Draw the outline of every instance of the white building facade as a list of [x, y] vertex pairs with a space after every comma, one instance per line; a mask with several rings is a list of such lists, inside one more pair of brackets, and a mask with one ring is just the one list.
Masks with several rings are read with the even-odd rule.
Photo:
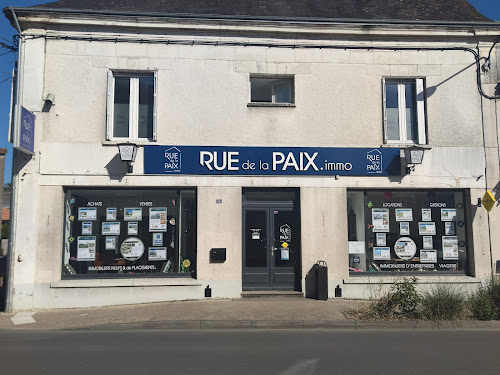
[[[328, 266], [328, 296], [348, 298], [371, 298], [379, 285], [389, 285], [402, 276], [416, 276], [422, 288], [445, 282], [469, 290], [496, 273], [500, 257], [498, 208], [488, 211], [477, 202], [489, 189], [495, 196], [499, 181], [497, 80], [497, 39], [500, 25], [486, 20], [403, 21], [310, 19], [228, 16], [177, 15], [167, 9], [162, 12], [67, 9], [62, 4], [36, 8], [5, 8], [5, 15], [21, 30], [17, 104], [36, 115], [34, 155], [16, 150], [13, 181], [15, 186], [10, 255], [9, 308], [13, 310], [96, 306], [207, 298], [239, 298], [244, 291], [286, 290], [306, 293], [314, 263], [322, 259]], [[130, 143], [139, 146], [132, 171], [120, 159], [117, 144]], [[406, 164], [405, 155], [411, 149], [424, 153], [421, 164]]]

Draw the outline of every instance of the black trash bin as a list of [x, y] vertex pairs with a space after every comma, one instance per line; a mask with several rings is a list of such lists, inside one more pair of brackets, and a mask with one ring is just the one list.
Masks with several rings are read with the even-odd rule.
[[309, 271], [306, 276], [306, 297], [318, 300], [328, 300], [328, 270], [327, 265], [325, 261], [318, 261]]
[[316, 279], [317, 300], [328, 300], [328, 271], [327, 262], [319, 260], [314, 266], [317, 274]]

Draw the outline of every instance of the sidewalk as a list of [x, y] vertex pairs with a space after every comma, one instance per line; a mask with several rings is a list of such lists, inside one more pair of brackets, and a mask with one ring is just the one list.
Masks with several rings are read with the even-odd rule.
[[474, 321], [454, 322], [374, 322], [354, 321], [347, 318], [344, 313], [352, 309], [358, 309], [366, 305], [367, 301], [358, 301], [337, 299], [325, 301], [319, 301], [302, 298], [292, 299], [248, 299], [188, 301], [77, 309], [42, 310], [9, 314], [5, 313], [0, 314], [0, 330], [15, 330], [24, 329], [47, 330], [82, 329], [122, 329], [126, 330], [143, 329], [239, 329], [262, 328], [272, 329], [283, 328], [362, 329], [489, 329], [500, 329], [500, 322], [478, 322]]

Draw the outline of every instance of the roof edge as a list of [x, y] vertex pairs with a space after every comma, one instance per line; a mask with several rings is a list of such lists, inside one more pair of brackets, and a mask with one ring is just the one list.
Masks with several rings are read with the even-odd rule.
[[15, 12], [27, 12], [53, 14], [83, 14], [100, 16], [144, 17], [185, 19], [214, 20], [260, 21], [275, 22], [303, 23], [320, 24], [339, 24], [372, 25], [376, 26], [383, 25], [408, 25], [443, 26], [468, 27], [472, 26], [493, 27], [500, 27], [500, 21], [461, 21], [417, 20], [379, 19], [331, 18], [286, 17], [248, 16], [223, 15], [213, 14], [160, 13], [137, 12], [119, 11], [106, 11], [86, 9], [71, 9], [23, 7], [7, 7], [2, 9], [6, 17], [10, 22], [12, 26], [13, 21], [11, 10]]

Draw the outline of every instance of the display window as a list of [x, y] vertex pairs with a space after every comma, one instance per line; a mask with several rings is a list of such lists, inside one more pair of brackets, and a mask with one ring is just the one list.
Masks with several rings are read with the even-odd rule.
[[347, 196], [347, 205], [349, 252], [349, 270], [351, 275], [367, 272], [443, 272], [450, 274], [468, 274], [468, 255], [465, 192], [456, 190], [349, 190]]
[[79, 277], [187, 276], [196, 278], [196, 191], [192, 189], [143, 189], [139, 190], [123, 189], [67, 189], [65, 193], [65, 218], [63, 264], [63, 278]]

